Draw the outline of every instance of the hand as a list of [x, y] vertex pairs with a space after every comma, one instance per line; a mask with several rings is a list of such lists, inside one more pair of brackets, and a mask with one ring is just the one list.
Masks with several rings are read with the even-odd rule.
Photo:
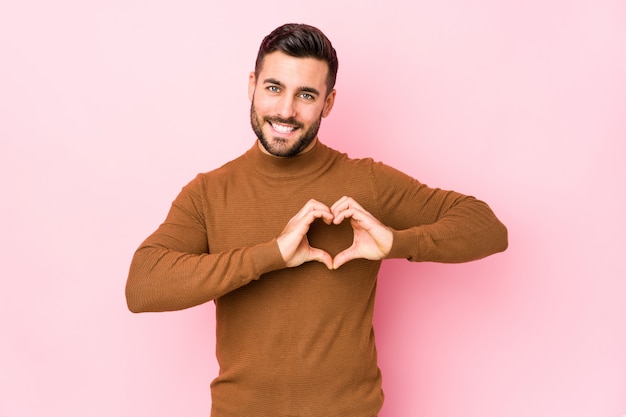
[[348, 248], [337, 254], [333, 260], [332, 269], [336, 269], [351, 260], [362, 258], [372, 260], [378, 260], [382, 259], [388, 255], [391, 249], [393, 241], [392, 229], [384, 225], [361, 206], [353, 199], [349, 197], [343, 197], [334, 203], [330, 209], [332, 213], [334, 224], [339, 224], [345, 219], [349, 218], [354, 232], [354, 237], [352, 245]]
[[289, 221], [277, 239], [277, 242], [281, 253], [288, 267], [295, 267], [310, 261], [317, 261], [323, 263], [329, 269], [333, 269], [333, 261], [331, 257], [327, 252], [320, 249], [311, 247], [308, 242], [307, 233], [311, 225], [315, 219], [320, 218], [327, 224], [331, 224], [333, 220], [333, 215], [328, 207], [324, 204], [312, 199], [308, 201], [298, 213], [293, 217]]

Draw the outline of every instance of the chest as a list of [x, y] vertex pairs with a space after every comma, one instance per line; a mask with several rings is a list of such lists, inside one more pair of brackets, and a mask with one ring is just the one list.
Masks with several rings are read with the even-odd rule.
[[[290, 179], [262, 179], [245, 177], [233, 178], [209, 188], [206, 200], [206, 230], [211, 252], [217, 252], [266, 242], [278, 236], [289, 221], [311, 198], [330, 206], [342, 196], [347, 195], [352, 197], [369, 210], [374, 206], [375, 202], [364, 178], [329, 173], [323, 176], [296, 180]], [[325, 250], [333, 255], [351, 244], [353, 236], [349, 220], [339, 225], [328, 225], [317, 219], [311, 226], [307, 234], [310, 244]]]

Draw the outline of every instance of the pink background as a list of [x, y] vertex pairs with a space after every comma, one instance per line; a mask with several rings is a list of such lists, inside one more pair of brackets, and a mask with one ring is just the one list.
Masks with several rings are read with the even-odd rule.
[[329, 34], [340, 55], [337, 104], [320, 131], [323, 141], [356, 157], [373, 156], [431, 185], [459, 190], [486, 200], [510, 229], [509, 251], [481, 261], [462, 265], [414, 264], [397, 260], [386, 262], [381, 274], [375, 322], [387, 401], [380, 417], [619, 417], [626, 414], [626, 269], [624, 259], [626, 227], [626, 3], [620, 0], [404, 1], [239, 2], [126, 0], [1, 0], [0, 5], [0, 152], [1, 220], [0, 417], [207, 416], [210, 408], [209, 384], [215, 373], [213, 304], [173, 313], [133, 315], [126, 310], [123, 289], [134, 248], [162, 221], [174, 196], [197, 172], [211, 170], [247, 150], [253, 140], [248, 118], [247, 79], [261, 38], [279, 24], [290, 21], [313, 23]]

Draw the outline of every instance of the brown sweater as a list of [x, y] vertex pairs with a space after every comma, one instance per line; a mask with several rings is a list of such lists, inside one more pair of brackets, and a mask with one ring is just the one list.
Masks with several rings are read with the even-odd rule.
[[[343, 195], [352, 197], [383, 223], [395, 230], [390, 258], [406, 258], [411, 261], [461, 262], [478, 259], [503, 250], [507, 247], [507, 232], [486, 204], [472, 197], [428, 187], [398, 171], [369, 159], [356, 160], [318, 143], [310, 152], [291, 158], [277, 158], [264, 154], [255, 145], [242, 156], [211, 172], [199, 175], [184, 188], [173, 203], [165, 222], [139, 247], [132, 261], [126, 291], [129, 308], [134, 312], [178, 310], [216, 300], [216, 351], [221, 373], [212, 383], [212, 417], [246, 416], [354, 417], [375, 416], [382, 406], [381, 376], [377, 364], [372, 319], [379, 261], [354, 260], [332, 272], [319, 262], [308, 262], [296, 268], [286, 268], [275, 240], [288, 221], [311, 197], [330, 206]], [[325, 250], [332, 256], [351, 245], [352, 231], [348, 221], [330, 226], [316, 220], [308, 234], [310, 244]]]

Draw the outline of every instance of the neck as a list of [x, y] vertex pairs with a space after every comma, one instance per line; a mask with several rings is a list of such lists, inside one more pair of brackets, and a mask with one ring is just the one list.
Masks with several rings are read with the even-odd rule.
[[312, 175], [329, 163], [330, 151], [321, 141], [315, 141], [316, 145], [309, 150], [301, 153], [292, 157], [283, 158], [274, 156], [263, 151], [263, 147], [256, 144], [253, 145], [246, 155], [252, 165], [253, 169], [264, 176], [280, 178], [300, 178]]

